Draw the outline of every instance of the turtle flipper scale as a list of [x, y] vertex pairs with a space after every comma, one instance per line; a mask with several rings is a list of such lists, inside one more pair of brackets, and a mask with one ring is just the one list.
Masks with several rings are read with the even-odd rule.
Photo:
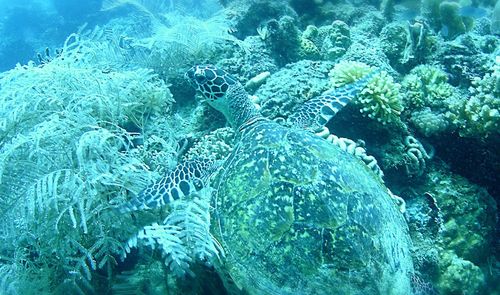
[[206, 159], [197, 159], [181, 163], [164, 177], [153, 183], [143, 190], [129, 202], [121, 205], [117, 208], [121, 213], [145, 209], [149, 209], [166, 205], [178, 199], [186, 197], [194, 191], [201, 190], [210, 174], [211, 169], [214, 165], [214, 161]]
[[380, 70], [375, 70], [359, 80], [353, 83], [345, 85], [341, 87], [329, 90], [325, 92], [320, 96], [314, 98], [301, 105], [288, 119], [289, 124], [295, 127], [307, 129], [313, 131], [318, 131], [324, 126], [345, 106], [354, 99], [357, 94], [369, 83], [372, 78], [380, 72]]

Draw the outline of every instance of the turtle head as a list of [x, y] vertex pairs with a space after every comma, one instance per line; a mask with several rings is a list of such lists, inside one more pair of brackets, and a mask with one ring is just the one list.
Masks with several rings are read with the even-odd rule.
[[193, 67], [186, 72], [185, 76], [196, 90], [201, 93], [205, 100], [216, 109], [224, 112], [224, 110], [228, 104], [227, 91], [234, 85], [239, 84], [236, 79], [225, 71], [212, 65], [198, 65]]
[[185, 76], [196, 90], [201, 93], [205, 100], [215, 109], [223, 113], [226, 118], [233, 127], [237, 128], [241, 126], [249, 120], [260, 115], [255, 107], [249, 98], [247, 93], [242, 85], [231, 75], [225, 71], [212, 65], [198, 65], [193, 67], [186, 72]]

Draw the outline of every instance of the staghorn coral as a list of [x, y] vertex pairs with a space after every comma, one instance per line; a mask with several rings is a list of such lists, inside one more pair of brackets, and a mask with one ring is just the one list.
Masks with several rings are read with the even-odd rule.
[[[399, 96], [399, 84], [395, 83], [392, 77], [387, 74], [386, 72], [382, 71], [373, 78], [361, 92], [359, 96], [356, 98], [355, 102], [360, 108], [360, 112], [364, 115], [385, 124], [399, 121], [399, 116], [403, 108], [402, 107]], [[348, 62], [344, 61], [339, 63], [331, 70], [330, 75], [333, 86], [338, 87], [353, 82], [374, 70], [369, 66], [360, 62]]]

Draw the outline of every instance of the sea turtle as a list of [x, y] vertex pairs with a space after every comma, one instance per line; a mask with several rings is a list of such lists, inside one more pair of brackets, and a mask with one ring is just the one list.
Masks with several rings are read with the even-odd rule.
[[353, 84], [329, 91], [299, 107], [288, 120], [288, 127], [261, 116], [241, 84], [227, 72], [212, 65], [198, 65], [186, 72], [186, 77], [212, 107], [222, 112], [232, 127], [237, 131], [238, 140], [231, 154], [221, 162], [200, 159], [181, 163], [174, 171], [145, 190], [121, 208], [125, 211], [157, 207], [185, 197], [206, 184], [214, 189], [212, 223], [212, 232], [225, 250], [224, 268], [236, 284], [251, 294], [411, 294], [410, 279], [413, 269], [410, 253], [410, 239], [405, 221], [390, 197], [387, 189], [373, 171], [351, 154], [315, 135], [311, 131], [323, 126], [344, 106], [349, 102], [372, 77], [373, 73]]

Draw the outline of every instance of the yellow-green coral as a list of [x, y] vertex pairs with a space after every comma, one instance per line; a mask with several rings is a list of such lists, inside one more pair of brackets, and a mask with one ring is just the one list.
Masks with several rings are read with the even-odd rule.
[[413, 109], [436, 104], [452, 96], [454, 93], [453, 87], [447, 83], [448, 78], [446, 73], [437, 67], [428, 65], [420, 65], [413, 69], [404, 79], [402, 83], [402, 87], [404, 91], [403, 102], [405, 106]]
[[[399, 93], [400, 85], [394, 82], [393, 78], [384, 71], [382, 71], [375, 76], [360, 93], [355, 101], [356, 104], [360, 106], [360, 112], [366, 116], [375, 119], [384, 124], [397, 121], [399, 120], [399, 116], [403, 108], [400, 100]], [[337, 64], [330, 73], [331, 82], [336, 88], [356, 81], [374, 70], [372, 67], [360, 62], [348, 62], [344, 61]]]
[[369, 66], [361, 62], [351, 61], [342, 61], [335, 65], [335, 67], [330, 71], [331, 83], [334, 87], [340, 87], [350, 83], [352, 83], [360, 79], [372, 71], [373, 69]]
[[459, 257], [451, 251], [446, 251], [440, 255], [442, 255], [440, 266], [440, 273], [437, 287], [441, 294], [468, 294], [466, 295], [480, 294], [486, 283], [484, 275], [480, 268], [472, 263]]
[[500, 57], [497, 57], [493, 72], [485, 74], [482, 78], [475, 78], [472, 82], [472, 86], [469, 90], [471, 95], [469, 99], [464, 101], [456, 106], [454, 118], [461, 127], [460, 132], [460, 136], [473, 137], [487, 137], [493, 134], [499, 134], [500, 126]]

